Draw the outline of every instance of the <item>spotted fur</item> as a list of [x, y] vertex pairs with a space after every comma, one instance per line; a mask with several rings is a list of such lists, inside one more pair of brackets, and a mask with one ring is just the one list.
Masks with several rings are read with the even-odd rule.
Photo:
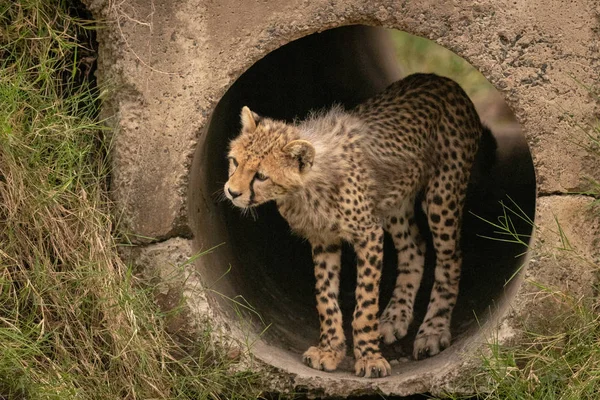
[[[345, 340], [338, 301], [341, 243], [345, 241], [353, 245], [357, 255], [356, 306], [352, 321], [355, 362], [355, 372], [358, 376], [381, 377], [391, 374], [390, 364], [380, 355], [380, 337], [388, 344], [405, 335], [412, 320], [415, 297], [423, 274], [425, 243], [420, 234], [413, 215], [415, 198], [419, 192], [424, 194], [423, 207], [431, 231], [436, 258], [435, 280], [426, 315], [416, 335], [413, 355], [417, 359], [437, 354], [451, 344], [450, 321], [458, 293], [462, 258], [459, 246], [462, 211], [470, 172], [484, 128], [471, 101], [458, 84], [449, 79], [430, 74], [414, 74], [391, 85], [383, 92], [350, 111], [335, 107], [325, 113], [315, 114], [302, 122], [291, 124], [257, 116], [245, 106], [242, 111], [242, 133], [230, 143], [230, 177], [224, 188], [226, 196], [238, 207], [247, 208], [272, 200], [294, 231], [308, 239], [312, 246], [320, 327], [320, 343], [304, 352], [304, 362], [312, 368], [334, 371], [345, 355]], [[382, 267], [384, 228], [392, 235], [398, 258], [398, 276], [392, 298], [379, 319], [379, 285]]]

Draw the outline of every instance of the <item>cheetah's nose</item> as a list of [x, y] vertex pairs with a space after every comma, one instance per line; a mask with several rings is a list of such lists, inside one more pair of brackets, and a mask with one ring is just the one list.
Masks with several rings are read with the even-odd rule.
[[241, 194], [241, 192], [236, 192], [232, 191], [229, 187], [228, 190], [228, 191], [232, 198], [233, 199], [234, 199], [240, 196]]

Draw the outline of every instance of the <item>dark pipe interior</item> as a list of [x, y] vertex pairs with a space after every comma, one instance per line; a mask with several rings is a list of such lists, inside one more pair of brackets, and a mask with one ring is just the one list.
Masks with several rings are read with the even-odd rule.
[[[249, 304], [262, 319], [269, 327], [262, 336], [268, 343], [299, 354], [317, 342], [319, 322], [315, 308], [313, 271], [309, 244], [301, 238], [291, 235], [288, 227], [272, 203], [258, 207], [256, 220], [250, 215], [244, 216], [227, 202], [217, 201], [217, 195], [227, 178], [226, 154], [228, 141], [239, 133], [239, 111], [244, 104], [260, 114], [289, 121], [304, 117], [309, 111], [338, 103], [351, 108], [401, 76], [385, 29], [361, 26], [349, 26], [311, 35], [288, 44], [261, 59], [239, 78], [221, 100], [213, 113], [205, 142], [198, 150], [195, 162], [198, 173], [192, 183], [200, 186], [205, 204], [193, 208], [198, 246], [205, 247], [223, 242], [227, 244], [203, 258], [200, 268], [204, 277], [215, 291], [214, 300], [220, 302], [224, 310], [233, 311], [231, 298], [238, 296], [236, 301]], [[535, 179], [532, 161], [525, 140], [520, 135], [498, 138], [498, 158], [488, 177], [472, 183], [469, 190], [462, 235], [464, 260], [460, 294], [454, 314], [452, 327], [454, 338], [474, 329], [503, 296], [505, 284], [522, 265], [525, 246], [486, 239], [480, 236], [497, 236], [492, 226], [472, 214], [496, 222], [503, 212], [499, 202], [510, 203], [508, 196], [533, 220], [535, 205]], [[425, 279], [418, 295], [413, 330], [399, 346], [385, 350], [398, 356], [411, 352], [414, 333], [423, 317], [431, 288], [434, 258], [428, 250]], [[344, 249], [340, 300], [347, 327], [354, 305], [355, 268], [353, 251], [348, 247]], [[386, 237], [381, 299], [382, 309], [387, 303], [395, 281], [396, 259], [390, 239]], [[528, 236], [532, 226], [515, 216], [513, 220], [518, 232]], [[262, 322], [257, 322], [256, 331], [262, 331]]]

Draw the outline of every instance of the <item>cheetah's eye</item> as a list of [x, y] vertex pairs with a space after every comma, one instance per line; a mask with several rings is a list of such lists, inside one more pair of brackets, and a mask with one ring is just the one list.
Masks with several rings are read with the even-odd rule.
[[236, 159], [233, 157], [229, 157], [230, 162], [234, 165], [233, 166], [237, 168], [238, 167], [238, 163]]
[[255, 177], [257, 180], [261, 181], [265, 181], [269, 178], [267, 176], [260, 172], [256, 172]]

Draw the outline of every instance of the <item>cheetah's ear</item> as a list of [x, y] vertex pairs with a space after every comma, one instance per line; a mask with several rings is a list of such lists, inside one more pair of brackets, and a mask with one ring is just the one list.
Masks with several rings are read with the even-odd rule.
[[298, 164], [299, 169], [300, 173], [308, 171], [312, 167], [314, 159], [315, 153], [315, 149], [311, 143], [305, 140], [295, 140], [290, 142], [283, 148], [283, 152], [295, 160]]
[[261, 118], [259, 115], [252, 111], [245, 105], [242, 109], [241, 114], [242, 130], [245, 132], [252, 132], [256, 129], [257, 125]]

